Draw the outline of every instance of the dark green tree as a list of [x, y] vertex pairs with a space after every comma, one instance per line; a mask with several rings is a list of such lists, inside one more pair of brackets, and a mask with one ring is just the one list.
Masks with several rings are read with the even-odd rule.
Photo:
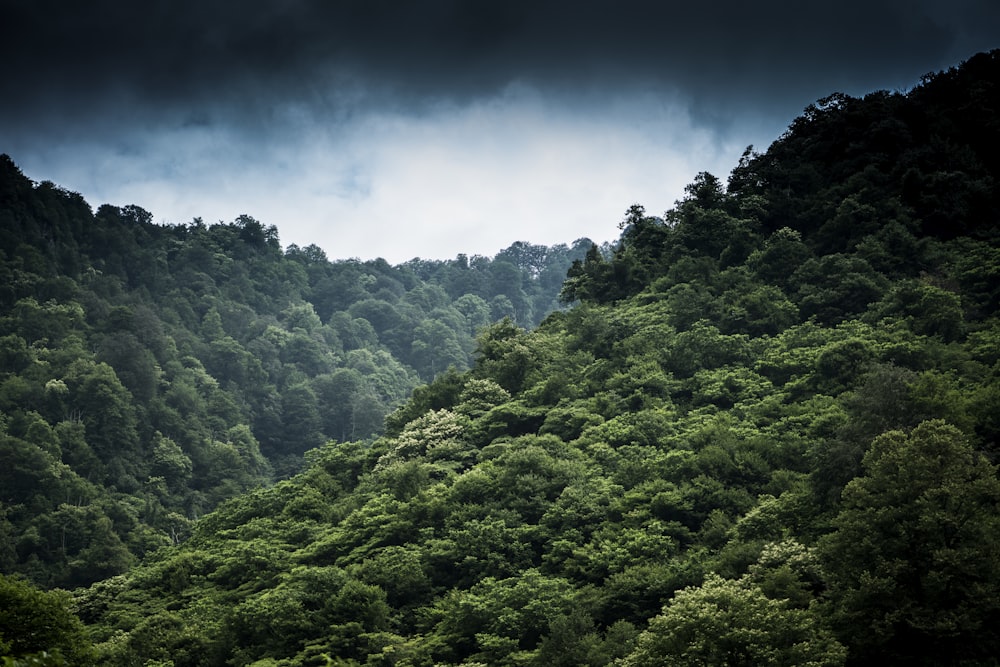
[[852, 663], [933, 665], [948, 664], [982, 664], [996, 655], [1000, 644], [1000, 491], [996, 469], [972, 448], [961, 431], [939, 420], [922, 423], [910, 432], [891, 431], [875, 439], [863, 460], [864, 474], [848, 484], [843, 493], [843, 506], [834, 523], [835, 531], [821, 541], [821, 553], [829, 576], [831, 609], [840, 638], [849, 646]]
[[[0, 657], [23, 658], [26, 664], [32, 664], [30, 656], [37, 656], [40, 660], [43, 652], [65, 660], [65, 664], [85, 666], [95, 664], [90, 640], [82, 623], [69, 609], [70, 601], [69, 595], [62, 591], [45, 592], [20, 579], [0, 574]], [[40, 664], [60, 664], [54, 662]]]

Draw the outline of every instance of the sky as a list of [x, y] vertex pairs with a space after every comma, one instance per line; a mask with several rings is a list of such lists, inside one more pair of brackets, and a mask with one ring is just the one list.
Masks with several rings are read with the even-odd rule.
[[449, 259], [460, 253], [491, 256], [516, 241], [552, 245], [587, 237], [598, 242], [615, 240], [624, 211], [637, 202], [654, 215], [671, 208], [697, 173], [706, 170], [724, 179], [749, 144], [763, 151], [807, 105], [835, 91], [859, 96], [875, 90], [909, 90], [923, 75], [957, 65], [977, 52], [1000, 48], [1000, 4], [994, 0], [711, 1], [633, 0], [93, 0], [0, 0], [0, 146], [33, 181], [49, 181], [83, 195], [92, 206], [138, 204], [163, 224], [230, 222], [243, 213], [277, 228], [282, 245], [319, 245], [330, 259]]

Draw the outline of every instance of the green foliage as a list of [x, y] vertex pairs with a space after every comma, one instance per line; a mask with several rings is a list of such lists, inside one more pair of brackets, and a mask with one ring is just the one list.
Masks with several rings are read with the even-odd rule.
[[301, 470], [304, 453], [327, 442], [372, 439], [420, 382], [471, 366], [477, 334], [492, 321], [489, 303], [501, 298], [522, 327], [537, 323], [556, 307], [561, 276], [586, 245], [546, 247], [517, 243], [492, 258], [479, 257], [391, 266], [383, 260], [330, 262], [317, 246], [281, 248], [276, 229], [244, 215], [231, 223], [160, 225], [141, 207], [101, 205], [94, 213], [79, 195], [28, 180], [6, 155], [0, 167], [0, 212], [5, 233], [0, 242], [0, 411], [12, 428], [2, 431], [2, 507], [11, 539], [3, 551], [3, 572], [21, 572], [43, 585], [78, 585], [120, 572], [145, 553], [185, 537], [192, 522], [227, 498]]
[[834, 522], [835, 531], [821, 541], [823, 559], [830, 574], [831, 596], [839, 632], [855, 646], [859, 659], [931, 665], [947, 660], [977, 664], [995, 654], [998, 639], [993, 621], [997, 618], [1000, 587], [1000, 485], [995, 468], [970, 446], [959, 430], [941, 421], [923, 422], [909, 433], [891, 430], [876, 438], [863, 460], [864, 474], [851, 481], [844, 490], [842, 508]]
[[304, 665], [989, 664], [997, 653], [1000, 480], [990, 460], [1000, 454], [1000, 334], [995, 174], [1000, 165], [982, 140], [995, 132], [997, 53], [928, 79], [908, 93], [831, 96], [811, 106], [765, 154], [748, 150], [728, 181], [699, 173], [674, 208], [658, 217], [633, 204], [614, 247], [513, 245], [493, 258], [460, 256], [451, 262], [330, 262], [317, 247], [279, 249], [276, 232], [247, 217], [230, 224], [159, 227], [139, 208], [102, 207], [93, 215], [78, 196], [30, 182], [2, 160], [4, 210], [22, 240], [0, 243], [0, 567], [48, 586], [78, 586], [73, 599], [103, 665]]
[[69, 608], [70, 602], [69, 596], [63, 591], [46, 592], [36, 588], [26, 581], [0, 574], [0, 651], [6, 664], [17, 665], [95, 665], [90, 643], [84, 626]]
[[833, 666], [845, 664], [846, 650], [817, 621], [807, 610], [791, 607], [782, 601], [769, 598], [756, 586], [748, 582], [726, 580], [713, 574], [701, 586], [680, 590], [661, 615], [651, 621], [648, 628], [638, 639], [636, 648], [621, 664], [630, 666], [679, 665], [713, 665]]

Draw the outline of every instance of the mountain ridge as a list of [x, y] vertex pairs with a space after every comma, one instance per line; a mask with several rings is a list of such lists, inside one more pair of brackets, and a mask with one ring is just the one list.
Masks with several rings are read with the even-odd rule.
[[[997, 161], [983, 148], [996, 131], [1000, 50], [924, 79], [907, 93], [873, 93], [860, 99], [836, 94], [813, 105], [764, 153], [747, 152], [727, 180], [700, 173], [674, 208], [656, 217], [634, 204], [625, 215], [620, 242], [607, 253], [591, 245], [569, 266], [561, 297], [573, 307], [555, 311], [531, 331], [506, 318], [481, 329], [470, 369], [439, 374], [389, 416], [381, 438], [325, 443], [306, 452], [307, 467], [290, 479], [234, 497], [192, 523], [187, 540], [149, 552], [133, 569], [73, 592], [74, 609], [95, 642], [87, 655], [103, 664], [254, 665], [356, 665], [988, 664], [1000, 649], [1000, 481], [997, 470], [1000, 399], [1000, 264]], [[199, 325], [222, 352], [233, 313], [206, 309]], [[164, 444], [163, 472], [183, 475], [184, 460]], [[308, 334], [310, 314], [294, 310], [278, 323], [302, 320]], [[31, 355], [9, 344], [7, 357], [24, 364]]]

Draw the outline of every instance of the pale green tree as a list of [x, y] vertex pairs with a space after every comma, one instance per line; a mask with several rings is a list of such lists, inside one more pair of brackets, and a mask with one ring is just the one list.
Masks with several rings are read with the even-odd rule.
[[754, 667], [832, 667], [844, 664], [846, 651], [809, 611], [791, 606], [786, 601], [768, 598], [759, 588], [746, 580], [729, 580], [710, 574], [702, 585], [681, 590], [640, 636], [635, 650], [620, 663], [623, 667], [716, 667], [720, 665]]

